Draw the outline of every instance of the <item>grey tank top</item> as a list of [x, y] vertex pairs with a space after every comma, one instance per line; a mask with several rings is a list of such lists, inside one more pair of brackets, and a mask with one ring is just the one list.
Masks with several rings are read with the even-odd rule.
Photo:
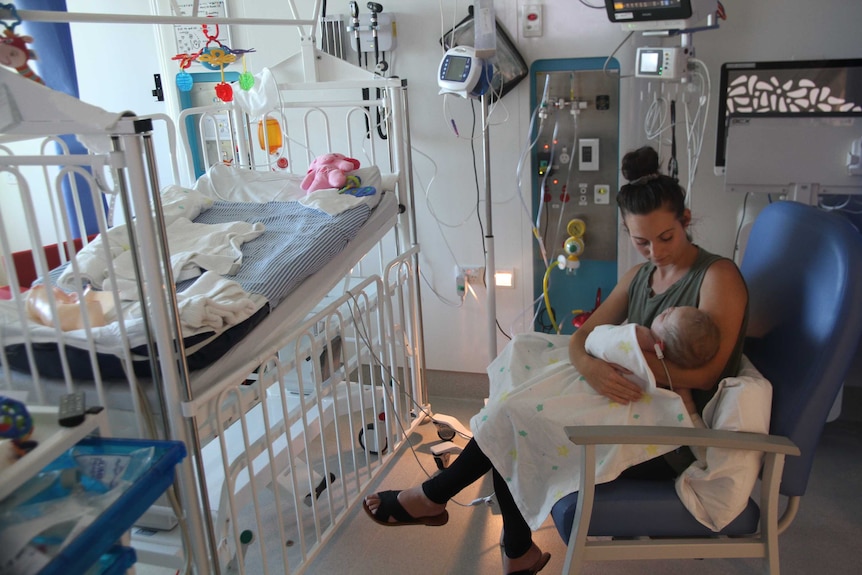
[[[649, 283], [655, 266], [651, 261], [644, 264], [635, 275], [629, 287], [628, 322], [649, 326], [655, 317], [669, 307], [690, 306], [698, 307], [701, 284], [708, 269], [713, 263], [725, 258], [710, 253], [698, 246], [698, 253], [694, 263], [689, 271], [662, 294], [653, 294]], [[732, 354], [720, 378], [738, 375], [747, 321], [748, 311], [746, 306], [745, 317]], [[693, 395], [699, 411], [702, 412], [705, 405], [714, 394], [718, 382], [709, 390], [693, 390]]]

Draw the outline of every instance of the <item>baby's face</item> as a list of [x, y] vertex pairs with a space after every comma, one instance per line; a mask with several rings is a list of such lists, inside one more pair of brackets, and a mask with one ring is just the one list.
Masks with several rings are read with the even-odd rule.
[[666, 338], [669, 329], [676, 325], [681, 318], [681, 312], [680, 308], [674, 307], [669, 307], [657, 316], [654, 319], [650, 327], [657, 337], [662, 340]]

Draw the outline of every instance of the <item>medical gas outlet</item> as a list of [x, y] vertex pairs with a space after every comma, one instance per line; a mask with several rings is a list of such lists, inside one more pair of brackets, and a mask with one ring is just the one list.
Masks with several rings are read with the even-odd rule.
[[567, 225], [567, 232], [571, 235], [564, 241], [563, 248], [564, 253], [559, 255], [557, 259], [557, 265], [560, 270], [564, 270], [568, 273], [574, 273], [580, 266], [579, 256], [583, 254], [585, 247], [583, 237], [587, 226], [583, 220], [577, 218], [570, 221]]
[[609, 185], [603, 184], [598, 184], [594, 186], [594, 204], [610, 204], [610, 189]]

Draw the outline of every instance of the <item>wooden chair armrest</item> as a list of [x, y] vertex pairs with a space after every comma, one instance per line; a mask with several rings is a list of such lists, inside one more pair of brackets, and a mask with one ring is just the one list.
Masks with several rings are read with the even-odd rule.
[[623, 425], [621, 426], [565, 426], [565, 433], [574, 444], [585, 445], [612, 444], [641, 444], [697, 446], [747, 450], [790, 455], [800, 455], [800, 449], [786, 437], [781, 436], [757, 433], [668, 426], [641, 426]]

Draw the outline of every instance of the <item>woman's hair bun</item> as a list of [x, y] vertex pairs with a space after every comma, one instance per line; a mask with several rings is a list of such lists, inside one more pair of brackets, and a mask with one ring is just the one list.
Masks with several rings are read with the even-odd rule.
[[621, 171], [624, 177], [630, 182], [638, 179], [642, 177], [658, 173], [659, 167], [659, 159], [657, 151], [649, 146], [645, 146], [636, 150], [626, 153], [623, 158], [621, 164]]

